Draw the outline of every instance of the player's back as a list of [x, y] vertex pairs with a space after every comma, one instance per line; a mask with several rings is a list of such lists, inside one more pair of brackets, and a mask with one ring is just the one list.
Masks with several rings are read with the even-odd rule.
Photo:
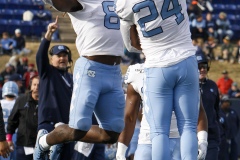
[[123, 53], [123, 43], [120, 31], [120, 24], [119, 19], [114, 11], [114, 0], [103, 1], [105, 0], [78, 0], [83, 6], [83, 10], [75, 12], [70, 12], [69, 15], [71, 19], [73, 27], [77, 35], [76, 44], [79, 54], [87, 56], [98, 55], [112, 55], [121, 56]]
[[[133, 22], [137, 27], [137, 29], [140, 39], [141, 46], [146, 57], [146, 67], [148, 67], [150, 58], [152, 62], [160, 63], [159, 62], [165, 63], [159, 66], [168, 66], [173, 63], [176, 63], [192, 55], [192, 54], [183, 53], [192, 50], [197, 50], [192, 44], [191, 35], [189, 27], [189, 18], [188, 18], [186, 2], [185, 0], [134, 0], [118, 0], [116, 4], [116, 12], [122, 20], [129, 22]], [[169, 53], [169, 49], [173, 49], [178, 52], [173, 52]]]

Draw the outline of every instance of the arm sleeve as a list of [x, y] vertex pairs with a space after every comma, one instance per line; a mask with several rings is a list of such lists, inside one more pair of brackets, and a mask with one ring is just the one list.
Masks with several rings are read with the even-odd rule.
[[20, 103], [20, 99], [18, 98], [15, 103], [12, 111], [11, 112], [10, 116], [8, 118], [7, 132], [8, 134], [12, 134], [15, 133], [16, 128], [18, 128], [19, 122], [19, 114], [18, 110]]
[[2, 109], [1, 102], [0, 104], [0, 141], [5, 141], [6, 140], [6, 136], [4, 122]]
[[125, 46], [129, 52], [142, 53], [142, 51], [137, 49], [136, 48], [132, 46], [132, 44], [130, 36], [131, 23], [129, 23], [126, 21], [120, 20], [120, 30], [122, 35], [123, 41]]
[[42, 40], [36, 55], [36, 62], [38, 70], [38, 72], [40, 76], [41, 77], [45, 75], [43, 74], [46, 74], [50, 66], [48, 55], [48, 50], [50, 45], [50, 41], [48, 41], [48, 40], [44, 38], [43, 40]]

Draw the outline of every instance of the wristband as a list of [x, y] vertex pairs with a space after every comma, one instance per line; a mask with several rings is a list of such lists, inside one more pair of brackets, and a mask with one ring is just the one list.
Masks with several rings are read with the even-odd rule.
[[6, 137], [6, 141], [9, 141], [7, 142], [12, 141], [12, 134], [7, 134]]
[[202, 130], [203, 131], [200, 131], [197, 133], [198, 141], [206, 141], [207, 143], [208, 133], [206, 131]]
[[120, 155], [125, 155], [126, 153], [126, 151], [128, 147], [124, 144], [120, 142], [118, 142], [117, 151], [119, 156]]

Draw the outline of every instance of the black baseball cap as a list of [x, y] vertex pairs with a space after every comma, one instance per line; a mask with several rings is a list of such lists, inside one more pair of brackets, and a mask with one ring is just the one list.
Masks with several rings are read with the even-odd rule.
[[70, 54], [69, 48], [63, 45], [55, 45], [55, 47], [54, 45], [50, 51], [50, 55], [56, 55], [60, 53], [63, 53]]

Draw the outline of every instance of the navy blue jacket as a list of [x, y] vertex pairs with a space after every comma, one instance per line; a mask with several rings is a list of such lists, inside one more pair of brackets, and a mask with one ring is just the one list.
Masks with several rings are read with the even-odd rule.
[[220, 133], [219, 126], [218, 122], [219, 118], [219, 96], [218, 88], [215, 82], [211, 81], [213, 80], [206, 79], [204, 82], [200, 82], [200, 90], [201, 92], [203, 105], [207, 116], [208, 122], [208, 142], [209, 140], [213, 140], [219, 142], [220, 142]]
[[[55, 123], [59, 122], [68, 123], [69, 119], [69, 112], [72, 92], [73, 86], [73, 82], [72, 75], [67, 72], [67, 70], [65, 71], [59, 70], [51, 65], [50, 66], [48, 55], [48, 50], [51, 42], [44, 38], [41, 42], [39, 49], [36, 56], [36, 59], [38, 71], [40, 77], [39, 90], [39, 96], [38, 119], [38, 124], [48, 123], [51, 122]], [[42, 128], [37, 128], [40, 129]]]
[[225, 109], [223, 112], [225, 114], [227, 122], [229, 127], [227, 131], [226, 138], [228, 139], [232, 139], [236, 137], [238, 133], [239, 127], [239, 119], [236, 111], [230, 108], [230, 109], [226, 111]]

